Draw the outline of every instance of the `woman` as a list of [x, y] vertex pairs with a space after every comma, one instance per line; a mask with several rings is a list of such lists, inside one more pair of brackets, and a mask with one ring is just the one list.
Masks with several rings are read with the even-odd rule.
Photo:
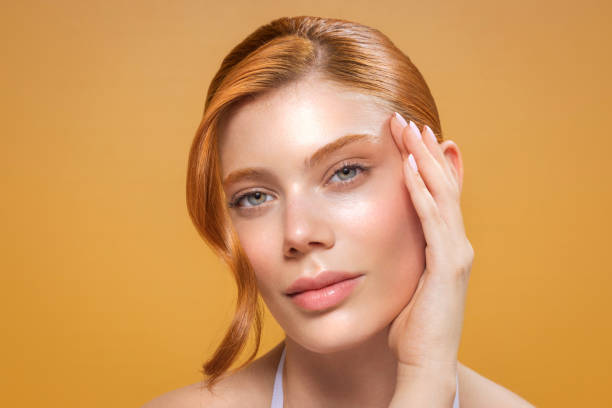
[[[459, 149], [453, 141], [444, 141], [435, 103], [421, 74], [408, 58], [380, 31], [347, 21], [310, 17], [280, 18], [258, 29], [230, 52], [209, 87], [204, 115], [192, 146], [188, 164], [187, 197], [191, 219], [206, 241], [225, 259], [236, 277], [238, 296], [236, 315], [220, 347], [204, 366], [207, 382], [188, 386], [154, 399], [147, 407], [405, 407], [527, 407], [531, 405], [513, 393], [457, 362], [466, 292], [474, 252], [465, 234], [460, 207], [463, 167]], [[285, 341], [254, 362], [261, 331], [259, 293], [286, 334]], [[227, 373], [254, 328], [257, 346], [247, 363], [234, 373]]]

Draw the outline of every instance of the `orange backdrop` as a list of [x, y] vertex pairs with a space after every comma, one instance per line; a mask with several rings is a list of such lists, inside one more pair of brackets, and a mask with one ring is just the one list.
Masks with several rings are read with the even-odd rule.
[[[518, 1], [369, 1], [331, 2], [326, 0], [281, 2], [236, 0], [230, 2], [184, 1], [55, 1], [3, 2], [0, 29], [2, 47], [0, 73], [2, 159], [1, 248], [1, 406], [90, 407], [135, 407], [165, 391], [198, 381], [200, 365], [218, 343], [233, 313], [234, 287], [228, 270], [201, 241], [187, 215], [184, 188], [188, 148], [201, 115], [207, 86], [226, 52], [255, 28], [279, 16], [308, 14], [351, 19], [381, 29], [415, 62], [427, 80], [438, 103], [446, 137], [455, 140], [463, 151], [465, 170], [463, 205], [467, 232], [475, 251], [459, 360], [542, 407], [611, 406], [610, 377], [612, 335], [610, 238], [612, 185], [610, 181], [612, 36], [611, 2]], [[268, 314], [261, 354], [282, 338], [282, 331]]]

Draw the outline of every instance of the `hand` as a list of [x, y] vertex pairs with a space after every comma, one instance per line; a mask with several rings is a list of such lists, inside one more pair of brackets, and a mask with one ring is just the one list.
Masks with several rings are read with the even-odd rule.
[[[424, 369], [433, 372], [440, 369], [449, 369], [456, 373], [458, 349], [461, 335], [466, 292], [474, 254], [473, 249], [465, 233], [460, 205], [461, 179], [461, 162], [456, 145], [451, 141], [445, 141], [440, 147], [430, 127], [425, 126], [422, 134], [412, 122], [407, 127], [405, 121], [394, 115], [390, 122], [391, 132], [403, 158], [405, 183], [416, 211], [420, 219], [426, 242], [425, 257], [426, 265], [412, 299], [391, 324], [388, 341], [398, 360], [398, 376], [402, 375], [402, 370]], [[443, 148], [457, 154], [458, 170], [443, 152]], [[419, 171], [414, 171], [410, 165], [410, 155], [414, 158]]]

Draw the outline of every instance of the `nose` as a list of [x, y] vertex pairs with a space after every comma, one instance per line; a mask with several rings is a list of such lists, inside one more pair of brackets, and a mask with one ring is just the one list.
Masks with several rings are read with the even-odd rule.
[[284, 210], [284, 236], [283, 251], [286, 258], [298, 258], [316, 249], [327, 249], [333, 247], [335, 240], [334, 232], [331, 224], [320, 207], [316, 205], [311, 201], [304, 200], [305, 196], [300, 199], [288, 202]]

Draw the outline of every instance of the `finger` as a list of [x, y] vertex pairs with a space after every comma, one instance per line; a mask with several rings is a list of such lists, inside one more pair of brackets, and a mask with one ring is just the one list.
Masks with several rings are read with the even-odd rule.
[[395, 113], [392, 117], [390, 121], [391, 134], [401, 154], [402, 160], [406, 159], [408, 153], [404, 144], [402, 137], [401, 138], [402, 131], [408, 124], [399, 114]]
[[423, 180], [433, 196], [437, 199], [447, 196], [450, 190], [449, 182], [444, 174], [444, 171], [440, 163], [434, 158], [432, 154], [424, 143], [420, 131], [414, 122], [410, 121], [409, 126], [405, 127], [402, 132], [402, 137], [406, 148], [414, 157]]
[[460, 181], [455, 168], [444, 155], [443, 149], [450, 144], [454, 144], [454, 142], [448, 140], [439, 145], [432, 129], [425, 125], [423, 129], [423, 141], [432, 155], [441, 166], [445, 175], [446, 183], [448, 187], [448, 194], [436, 197], [437, 203], [443, 217], [452, 225], [458, 224], [463, 225], [462, 217], [460, 211], [461, 211], [458, 204], [461, 191]]
[[412, 158], [411, 154], [404, 162], [404, 167], [405, 183], [410, 195], [414, 207], [416, 212], [419, 217], [426, 241], [430, 245], [440, 240], [440, 217], [438, 207], [434, 199], [418, 172], [413, 166], [415, 162]]
[[453, 141], [448, 140], [438, 144], [437, 138], [430, 126], [424, 125], [423, 131], [424, 141], [432, 154], [441, 165], [445, 172], [448, 184], [452, 186], [454, 192], [459, 193], [461, 192], [461, 183], [454, 165], [445, 157], [444, 150], [449, 144], [456, 145]]
[[[451, 167], [448, 163], [444, 156], [441, 148], [434, 133], [429, 126], [425, 125], [422, 134], [426, 136], [423, 141], [430, 151], [436, 160], [440, 163], [443, 168], [447, 170], [447, 178], [452, 178], [453, 176]], [[405, 159], [409, 153], [407, 150], [401, 135], [402, 130], [408, 125], [404, 118], [396, 112], [391, 116], [390, 124], [392, 136], [400, 152], [403, 160]]]
[[428, 125], [424, 125], [421, 133], [423, 137], [423, 142], [428, 148], [430, 152], [435, 159], [440, 165], [444, 171], [446, 179], [448, 180], [452, 177], [451, 170], [447, 161], [438, 142], [437, 138], [432, 130]]

